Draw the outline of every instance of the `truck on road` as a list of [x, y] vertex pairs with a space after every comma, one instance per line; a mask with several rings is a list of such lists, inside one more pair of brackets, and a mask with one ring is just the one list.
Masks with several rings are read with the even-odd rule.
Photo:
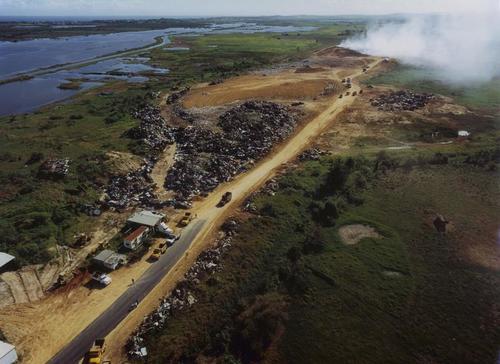
[[103, 358], [105, 350], [106, 350], [105, 339], [96, 339], [93, 344], [90, 350], [85, 355], [83, 363], [86, 364], [104, 364], [104, 362]]
[[185, 214], [180, 221], [179, 224], [180, 227], [186, 227], [194, 218], [193, 214], [190, 212], [186, 212]]
[[222, 208], [223, 207], [227, 204], [232, 200], [232, 192], [226, 192], [222, 197], [220, 201], [217, 205], [218, 208]]

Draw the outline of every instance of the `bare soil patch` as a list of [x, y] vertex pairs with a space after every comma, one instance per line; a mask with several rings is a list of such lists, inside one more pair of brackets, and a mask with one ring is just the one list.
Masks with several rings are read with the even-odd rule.
[[372, 227], [360, 224], [355, 224], [353, 225], [348, 225], [344, 226], [339, 229], [339, 234], [344, 244], [349, 245], [355, 245], [359, 243], [363, 239], [367, 238], [371, 238], [378, 239], [382, 236]]
[[187, 108], [197, 108], [211, 106], [218, 106], [246, 100], [258, 99], [269, 100], [280, 100], [291, 101], [312, 99], [321, 95], [325, 88], [334, 81], [317, 73], [304, 73], [298, 74], [289, 72], [285, 72], [269, 76], [249, 75], [236, 78], [217, 85], [207, 86], [192, 90], [184, 99], [183, 106]]

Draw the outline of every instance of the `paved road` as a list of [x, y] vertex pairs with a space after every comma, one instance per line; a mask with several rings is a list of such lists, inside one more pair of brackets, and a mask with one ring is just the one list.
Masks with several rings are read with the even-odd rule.
[[130, 307], [135, 301], [141, 301], [162, 279], [182, 257], [202, 228], [206, 221], [204, 220], [195, 220], [192, 224], [185, 229], [180, 240], [173, 246], [168, 249], [166, 254], [161, 257], [159, 261], [153, 263], [147, 271], [103, 313], [47, 363], [51, 364], [71, 364], [78, 363], [92, 345], [94, 339], [105, 337], [128, 315]]

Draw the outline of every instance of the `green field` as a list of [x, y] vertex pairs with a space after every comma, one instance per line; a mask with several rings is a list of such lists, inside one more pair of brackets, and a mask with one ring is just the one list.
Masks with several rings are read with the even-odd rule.
[[[470, 244], [476, 244], [476, 249], [497, 249], [494, 242], [499, 214], [498, 173], [465, 163], [462, 159], [450, 158], [447, 164], [437, 166], [427, 161], [413, 167], [390, 155], [380, 155], [376, 160], [350, 159], [308, 162], [297, 170], [280, 179], [280, 192], [274, 196], [260, 195], [255, 200], [260, 217], [252, 217], [242, 225], [233, 248], [224, 260], [224, 270], [202, 283], [194, 293], [199, 302], [187, 312], [179, 314], [159, 333], [149, 338], [150, 363], [192, 362], [203, 357], [218, 358], [226, 363], [276, 362], [299, 363], [495, 363], [500, 335], [498, 328], [490, 319], [495, 311], [495, 303], [500, 296], [498, 272], [484, 261], [471, 259]], [[382, 235], [380, 239], [367, 238], [355, 245], [343, 245], [338, 234], [338, 227], [351, 224], [362, 224], [373, 227]], [[452, 221], [453, 229], [445, 237], [435, 231], [431, 221], [438, 212]]]

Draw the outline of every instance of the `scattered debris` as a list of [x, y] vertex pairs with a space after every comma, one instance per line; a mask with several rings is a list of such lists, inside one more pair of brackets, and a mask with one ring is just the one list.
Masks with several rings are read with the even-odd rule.
[[[139, 359], [147, 355], [147, 349], [145, 345], [145, 338], [163, 328], [169, 318], [175, 315], [175, 313], [185, 309], [193, 305], [197, 302], [196, 295], [196, 287], [202, 280], [218, 271], [222, 270], [221, 257], [228, 251], [231, 246], [232, 240], [232, 233], [227, 233], [224, 237], [218, 240], [213, 248], [207, 250], [201, 253], [194, 264], [184, 276], [184, 280], [178, 283], [175, 288], [169, 296], [161, 300], [159, 307], [149, 315], [145, 317], [142, 323], [129, 339], [126, 345], [127, 352], [130, 359]], [[231, 226], [231, 231], [237, 231], [237, 222], [231, 219], [231, 223], [225, 222]]]
[[299, 160], [302, 161], [319, 160], [321, 156], [328, 154], [327, 152], [320, 150], [316, 148], [312, 148], [305, 151], [299, 155]]
[[47, 177], [60, 177], [60, 178], [64, 177], [68, 174], [70, 161], [67, 157], [64, 159], [49, 159], [45, 161], [40, 165], [39, 170], [39, 175]]
[[382, 95], [375, 99], [370, 100], [372, 106], [377, 107], [381, 111], [413, 111], [417, 109], [423, 108], [428, 102], [434, 98], [434, 95], [426, 93], [420, 94], [414, 93], [410, 91], [402, 90], [403, 91], [392, 92]]

